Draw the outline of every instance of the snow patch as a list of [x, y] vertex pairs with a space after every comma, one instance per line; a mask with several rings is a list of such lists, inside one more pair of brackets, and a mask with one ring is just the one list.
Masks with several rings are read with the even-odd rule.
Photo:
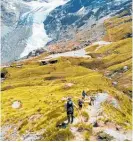
[[86, 10], [83, 6], [77, 13], [77, 15], [82, 15], [86, 13]]

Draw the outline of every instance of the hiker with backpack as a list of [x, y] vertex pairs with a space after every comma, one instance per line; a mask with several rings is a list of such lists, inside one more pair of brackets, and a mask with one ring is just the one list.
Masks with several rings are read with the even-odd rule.
[[85, 91], [83, 89], [82, 95], [82, 99], [86, 99], [85, 98], [87, 95]]
[[78, 102], [79, 110], [81, 110], [83, 106], [83, 102], [84, 104], [83, 100], [79, 99]]
[[76, 106], [73, 102], [70, 97], [69, 97], [67, 101], [66, 108], [67, 113], [68, 123], [73, 123], [74, 115], [74, 105], [76, 108]]
[[90, 98], [90, 104], [93, 105], [94, 105], [95, 98], [96, 97], [92, 96]]

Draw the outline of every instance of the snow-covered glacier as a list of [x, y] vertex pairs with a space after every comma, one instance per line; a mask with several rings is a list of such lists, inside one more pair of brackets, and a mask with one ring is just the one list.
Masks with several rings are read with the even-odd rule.
[[28, 55], [28, 53], [36, 49], [43, 47], [51, 40], [48, 36], [45, 31], [45, 27], [43, 23], [48, 14], [54, 9], [59, 6], [64, 4], [69, 0], [35, 0], [37, 1], [31, 0], [2, 0], [2, 11], [1, 9], [2, 17], [2, 29], [1, 50], [2, 54], [1, 59], [2, 63], [7, 63]]
[[[41, 0], [37, 1], [32, 1], [26, 4], [30, 7], [31, 11], [28, 12], [22, 15], [21, 19], [22, 21], [26, 19], [27, 20], [27, 24], [31, 24], [32, 28], [32, 35], [28, 38], [26, 47], [25, 47], [23, 52], [21, 53], [20, 57], [24, 57], [25, 56], [30, 52], [33, 50], [37, 49], [41, 47], [43, 47], [51, 40], [48, 36], [45, 31], [45, 25], [43, 23], [49, 13], [58, 6], [61, 5], [65, 4], [68, 1], [62, 0]], [[31, 20], [32, 18], [32, 22]]]

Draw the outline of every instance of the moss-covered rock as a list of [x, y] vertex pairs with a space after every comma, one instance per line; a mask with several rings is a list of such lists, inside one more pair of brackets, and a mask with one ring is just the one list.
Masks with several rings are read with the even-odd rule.
[[101, 141], [110, 141], [114, 139], [113, 137], [106, 133], [102, 131], [101, 131], [97, 133], [97, 139]]

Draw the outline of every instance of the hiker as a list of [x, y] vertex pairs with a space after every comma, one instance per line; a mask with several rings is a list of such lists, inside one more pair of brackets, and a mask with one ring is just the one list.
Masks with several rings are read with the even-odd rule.
[[84, 90], [83, 89], [82, 95], [82, 99], [85, 99], [85, 96], [87, 96]]
[[79, 99], [78, 102], [79, 109], [81, 110], [83, 106], [83, 102], [84, 104], [83, 100]]
[[74, 105], [70, 97], [69, 97], [67, 101], [66, 107], [67, 111], [66, 109], [67, 113], [68, 122], [69, 124], [71, 120], [71, 123], [73, 123], [74, 113]]
[[95, 98], [96, 97], [92, 96], [90, 98], [90, 104], [93, 105], [94, 105]]

